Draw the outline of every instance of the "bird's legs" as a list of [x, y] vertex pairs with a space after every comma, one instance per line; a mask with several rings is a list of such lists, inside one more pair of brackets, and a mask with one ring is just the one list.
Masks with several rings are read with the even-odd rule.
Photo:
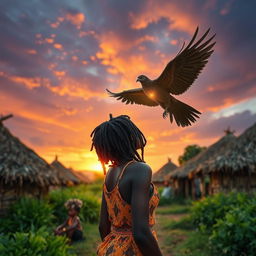
[[164, 119], [167, 118], [169, 112], [168, 111], [168, 107], [164, 109], [166, 110], [163, 112], [163, 117]]

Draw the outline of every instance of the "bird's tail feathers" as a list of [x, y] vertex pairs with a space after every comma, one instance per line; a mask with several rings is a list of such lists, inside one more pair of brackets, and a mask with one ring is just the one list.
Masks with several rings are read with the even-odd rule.
[[189, 126], [196, 121], [196, 118], [199, 118], [200, 112], [194, 108], [172, 97], [170, 104], [170, 107], [167, 109], [169, 114], [171, 124], [173, 121], [174, 118], [175, 120], [177, 125], [182, 127]]

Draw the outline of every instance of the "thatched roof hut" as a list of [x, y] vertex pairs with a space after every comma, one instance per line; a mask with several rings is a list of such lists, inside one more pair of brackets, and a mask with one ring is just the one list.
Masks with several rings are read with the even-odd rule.
[[158, 171], [154, 173], [152, 179], [154, 183], [159, 184], [163, 184], [165, 180], [165, 177], [174, 171], [177, 167], [171, 160], [169, 157], [167, 163], [162, 166]]
[[226, 172], [230, 172], [234, 173], [242, 170], [246, 170], [252, 173], [256, 171], [256, 123], [250, 127], [243, 133], [239, 136], [235, 142], [231, 144], [224, 150], [218, 152], [212, 157], [203, 165], [198, 166], [198, 171], [202, 171], [205, 173], [215, 172], [219, 171]]
[[9, 130], [3, 125], [3, 121], [8, 117], [0, 118], [0, 211], [7, 209], [10, 203], [16, 200], [21, 196], [26, 195], [30, 195], [40, 197], [48, 192], [50, 186], [58, 185], [60, 181], [57, 176], [55, 169], [36, 153], [11, 134]]
[[206, 149], [201, 152], [193, 158], [188, 161], [183, 165], [175, 170], [174, 172], [170, 174], [167, 178], [185, 178], [197, 170], [197, 167], [201, 164], [208, 161], [211, 158], [215, 156], [220, 152], [224, 151], [225, 148], [231, 144], [234, 143], [236, 138], [232, 132], [228, 130], [224, 136], [215, 143], [210, 146]]
[[74, 175], [78, 177], [81, 183], [87, 184], [91, 182], [90, 179], [86, 173], [82, 171], [76, 171], [71, 169], [71, 170], [74, 174]]
[[24, 144], [17, 138], [13, 136], [7, 128], [0, 121], [0, 184], [6, 184], [13, 185], [21, 187], [26, 183], [34, 184], [37, 186], [42, 187], [59, 184], [59, 180], [53, 167], [49, 164], [35, 152]]
[[66, 167], [59, 161], [57, 156], [56, 156], [54, 161], [50, 164], [58, 171], [58, 175], [60, 179], [61, 179], [63, 184], [69, 186], [76, 185], [81, 183], [79, 179], [70, 169]]

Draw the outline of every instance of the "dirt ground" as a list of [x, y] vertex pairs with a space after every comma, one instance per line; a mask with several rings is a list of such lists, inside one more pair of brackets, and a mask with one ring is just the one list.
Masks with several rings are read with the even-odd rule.
[[[162, 214], [159, 211], [156, 215], [156, 224], [155, 228], [157, 232], [158, 239], [159, 245], [163, 255], [166, 256], [179, 256], [174, 254], [173, 250], [176, 245], [186, 239], [186, 237], [184, 233], [180, 232], [177, 230], [171, 230], [167, 228], [165, 228], [166, 224], [171, 221], [177, 221], [186, 216], [188, 215], [184, 213], [176, 214]], [[162, 209], [165, 207], [161, 207]]]

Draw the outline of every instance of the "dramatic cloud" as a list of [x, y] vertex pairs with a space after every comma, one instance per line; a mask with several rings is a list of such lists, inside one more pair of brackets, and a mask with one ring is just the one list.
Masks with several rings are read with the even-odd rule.
[[[239, 133], [254, 123], [256, 118], [254, 109], [256, 88], [255, 61], [256, 29], [256, 21], [254, 17], [255, 4], [252, 0], [246, 1], [229, 0], [185, 1], [150, 0], [136, 1], [81, 1], [55, 0], [35, 1], [2, 0], [0, 4], [0, 33], [1, 37], [0, 48], [0, 114], [13, 113], [15, 117], [5, 122], [10, 130], [49, 161], [57, 154], [64, 163], [79, 169], [98, 169], [99, 165], [94, 152], [89, 152], [90, 144], [90, 133], [95, 126], [108, 118], [109, 112], [115, 115], [128, 114], [143, 131], [148, 139], [148, 146], [146, 150], [146, 159], [155, 170], [170, 156], [176, 162], [184, 147], [189, 144], [209, 145], [223, 135], [223, 130], [229, 125]], [[105, 87], [115, 91], [136, 87], [135, 78], [142, 73], [152, 78], [157, 77], [168, 61], [176, 55], [184, 41], [188, 42], [198, 24], [202, 33], [211, 26], [211, 33], [217, 33], [215, 51], [203, 72], [188, 92], [178, 98], [203, 112], [201, 119], [191, 127], [182, 129], [170, 124], [161, 118], [162, 110], [158, 108], [124, 105], [107, 96]]]

